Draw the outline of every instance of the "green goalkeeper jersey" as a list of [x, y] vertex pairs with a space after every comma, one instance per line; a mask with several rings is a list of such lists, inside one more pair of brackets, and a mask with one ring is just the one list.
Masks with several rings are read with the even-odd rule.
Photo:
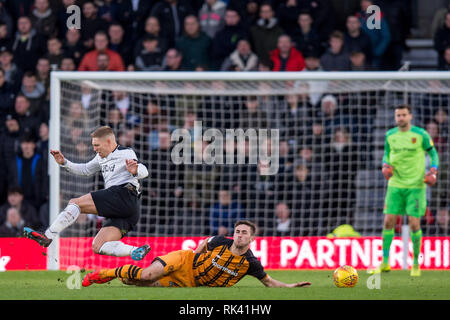
[[385, 151], [382, 163], [386, 163], [394, 167], [394, 174], [389, 180], [388, 186], [400, 188], [425, 188], [424, 178], [425, 174], [425, 156], [427, 151], [431, 158], [431, 166], [437, 169], [439, 164], [438, 156], [432, 140], [428, 133], [423, 129], [415, 126], [411, 126], [410, 130], [403, 132], [397, 127], [387, 131], [385, 138]]

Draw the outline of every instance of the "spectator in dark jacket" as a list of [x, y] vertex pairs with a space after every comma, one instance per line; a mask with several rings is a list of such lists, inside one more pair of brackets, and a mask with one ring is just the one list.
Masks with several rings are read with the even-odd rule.
[[71, 5], [76, 5], [77, 0], [62, 0], [62, 6], [57, 9], [56, 13], [58, 24], [58, 38], [63, 39], [68, 29], [67, 26], [67, 22], [69, 18], [73, 15], [72, 11], [67, 12], [68, 7], [73, 6]]
[[7, 25], [2, 21], [0, 19], [0, 48], [5, 47], [11, 48], [11, 41], [12, 33], [8, 33]]
[[53, 37], [47, 40], [47, 54], [43, 57], [46, 57], [49, 61], [50, 65], [56, 70], [60, 65], [62, 60], [65, 55], [63, 50], [61, 41], [57, 38]]
[[13, 55], [11, 51], [6, 47], [2, 47], [0, 50], [0, 65], [4, 72], [6, 82], [10, 85], [14, 93], [18, 92], [21, 86], [22, 78], [23, 74], [21, 69], [13, 62]]
[[149, 36], [144, 36], [143, 43], [144, 48], [136, 58], [135, 62], [135, 66], [136, 70], [141, 71], [155, 71], [160, 70], [162, 65], [163, 55], [160, 50], [158, 44], [158, 40], [156, 37], [147, 35]]
[[8, 186], [19, 186], [23, 191], [24, 199], [38, 210], [40, 206], [46, 198], [47, 182], [48, 178], [46, 173], [47, 169], [43, 167], [42, 157], [35, 151], [36, 146], [35, 139], [32, 135], [26, 134], [21, 139], [20, 150], [16, 155], [15, 160], [7, 164], [8, 170]]
[[177, 49], [173, 48], [167, 51], [163, 62], [163, 71], [183, 71], [181, 63], [182, 63], [182, 59], [183, 57], [181, 53]]
[[22, 85], [21, 89], [19, 93], [27, 97], [30, 105], [29, 110], [32, 115], [39, 116], [43, 116], [41, 113], [41, 109], [43, 102], [45, 98], [46, 90], [43, 84], [37, 81], [36, 73], [29, 71], [24, 74], [22, 81]]
[[270, 4], [265, 3], [260, 6], [260, 18], [257, 22], [257, 24], [251, 27], [250, 31], [252, 43], [254, 50], [261, 62], [267, 65], [271, 64], [270, 63], [270, 57], [269, 53], [277, 47], [278, 38], [284, 33], [283, 29], [279, 26], [277, 18], [274, 16], [274, 12]]
[[121, 56], [126, 67], [133, 62], [133, 52], [130, 40], [125, 37], [124, 29], [120, 24], [116, 23], [112, 23], [109, 27], [108, 31], [109, 39], [109, 49], [110, 49], [116, 52]]
[[438, 53], [438, 64], [439, 68], [443, 68], [444, 64], [445, 66], [444, 59], [444, 53], [446, 48], [450, 46], [450, 12], [445, 15], [445, 21], [444, 26], [439, 29], [438, 30], [434, 36], [434, 46]]
[[320, 61], [322, 66], [325, 71], [350, 71], [350, 61], [349, 54], [345, 51], [344, 46], [344, 37], [341, 31], [334, 31], [330, 36], [329, 42], [330, 46], [327, 52], [323, 54]]
[[0, 123], [4, 123], [8, 114], [11, 114], [13, 110], [14, 100], [14, 92], [10, 84], [6, 82], [5, 75], [3, 69], [0, 69]]
[[14, 112], [13, 116], [19, 123], [20, 128], [22, 133], [29, 133], [37, 137], [38, 133], [39, 123], [40, 125], [39, 115], [33, 115], [30, 111], [30, 103], [27, 97], [22, 94], [18, 94], [15, 99]]
[[158, 46], [160, 50], [163, 55], [166, 53], [169, 48], [169, 41], [166, 34], [163, 29], [162, 31], [159, 22], [159, 20], [155, 17], [150, 16], [146, 21], [145, 26], [145, 32], [143, 37], [137, 41], [136, 45], [133, 52], [134, 58], [143, 50], [143, 44], [142, 44], [144, 36], [152, 36], [158, 38]]
[[187, 0], [163, 0], [155, 4], [151, 11], [151, 16], [157, 17], [161, 26], [164, 26], [164, 29], [167, 33], [169, 40], [169, 47], [173, 47], [175, 43], [175, 39], [183, 34], [184, 23], [186, 16], [196, 14]]
[[117, 17], [118, 21], [125, 29], [125, 34], [129, 35], [131, 39], [130, 40], [134, 43], [143, 33], [145, 22], [151, 11], [153, 4], [157, 1], [139, 0], [124, 0], [121, 4]]
[[293, 29], [292, 34], [292, 38], [294, 45], [303, 55], [307, 52], [312, 51], [321, 51], [321, 46], [319, 37], [316, 31], [312, 26], [313, 21], [311, 15], [306, 12], [302, 12], [298, 17], [298, 25]]
[[361, 23], [357, 16], [348, 16], [347, 19], [346, 28], [347, 30], [345, 34], [344, 46], [345, 50], [349, 53], [356, 52], [363, 52], [366, 58], [366, 62], [370, 64], [371, 63], [370, 58], [371, 60], [372, 48], [370, 40], [368, 35], [362, 32], [361, 27]]
[[45, 44], [40, 36], [36, 32], [32, 27], [31, 20], [27, 17], [23, 16], [18, 19], [17, 26], [18, 30], [13, 41], [12, 45], [12, 49], [14, 56], [14, 61], [17, 65], [21, 67], [23, 71], [34, 70], [38, 58], [44, 54], [45, 50]]
[[227, 9], [225, 15], [225, 24], [224, 28], [217, 33], [212, 42], [212, 59], [213, 63], [212, 67], [214, 70], [218, 70], [227, 56], [231, 54], [236, 48], [237, 44], [240, 39], [248, 38], [248, 34], [246, 29], [242, 25], [240, 16], [239, 16], [238, 12], [233, 9]]
[[34, 5], [34, 9], [31, 14], [30, 17], [33, 27], [37, 33], [47, 39], [53, 36], [57, 36], [57, 18], [55, 12], [51, 9], [49, 4], [49, 0], [35, 0]]
[[243, 207], [236, 201], [232, 201], [231, 192], [223, 189], [218, 191], [218, 202], [213, 205], [210, 209], [210, 232], [214, 235], [224, 235], [224, 236], [232, 234], [233, 226], [235, 222], [244, 218], [244, 214]]
[[190, 15], [185, 18], [184, 26], [185, 34], [176, 40], [176, 48], [183, 54], [182, 68], [188, 70], [195, 70], [196, 67], [204, 64], [209, 65], [210, 61], [209, 57], [211, 45], [211, 39], [203, 32], [200, 29], [197, 17], [193, 15]]
[[[5, 25], [5, 31], [6, 31], [5, 35], [8, 39], [12, 36], [14, 27], [14, 22], [11, 16], [5, 7], [5, 1], [1, 1], [0, 4], [0, 18], [1, 24]], [[1, 48], [1, 43], [0, 46]]]
[[305, 64], [304, 59], [302, 53], [293, 47], [291, 39], [288, 35], [281, 35], [278, 40], [277, 49], [270, 52], [270, 57], [273, 64], [273, 68], [272, 71], [301, 71], [305, 68]]
[[7, 180], [7, 168], [6, 164], [14, 161], [14, 157], [16, 153], [19, 148], [21, 131], [20, 128], [19, 123], [12, 115], [8, 115], [5, 122], [3, 122], [5, 125], [5, 131], [0, 133], [0, 163], [5, 164], [0, 167], [0, 203], [6, 201]]
[[7, 210], [6, 215], [6, 219], [4, 223], [0, 225], [0, 237], [23, 237], [23, 229], [25, 225], [29, 224], [23, 220], [19, 212], [16, 208], [12, 207]]
[[65, 34], [65, 38], [63, 42], [63, 46], [62, 49], [65, 56], [72, 57], [75, 63], [77, 67], [81, 61], [86, 50], [82, 43], [81, 38], [81, 32], [77, 29], [69, 29]]
[[288, 0], [284, 3], [281, 3], [278, 7], [276, 11], [276, 15], [280, 23], [280, 27], [289, 35], [293, 38], [293, 32], [297, 26], [299, 14], [301, 13], [302, 7], [299, 2], [303, 2], [300, 0]]
[[94, 46], [94, 36], [98, 31], [102, 31], [107, 32], [108, 22], [102, 19], [97, 16], [98, 10], [97, 6], [91, 1], [88, 1], [83, 4], [82, 10], [81, 27], [81, 38], [84, 46], [86, 50], [91, 50]]
[[24, 199], [24, 194], [21, 188], [17, 187], [9, 187], [7, 194], [7, 202], [0, 207], [0, 226], [7, 220], [7, 213], [11, 207], [12, 208], [16, 209], [24, 220], [28, 223], [35, 227], [40, 227], [40, 220], [36, 209], [29, 203]]
[[443, 56], [444, 61], [443, 66], [439, 66], [439, 70], [446, 71], [450, 71], [450, 46], [448, 46], [445, 50]]

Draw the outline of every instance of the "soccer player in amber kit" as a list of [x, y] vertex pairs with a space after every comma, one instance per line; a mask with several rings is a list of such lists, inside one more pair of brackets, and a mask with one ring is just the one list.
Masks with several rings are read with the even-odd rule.
[[[413, 265], [411, 271], [411, 276], [420, 276], [419, 257], [421, 247], [422, 233], [420, 225], [420, 220], [425, 214], [427, 204], [426, 197], [426, 186], [432, 186], [436, 183], [439, 158], [430, 135], [424, 129], [411, 125], [412, 115], [410, 106], [402, 105], [395, 108], [395, 121], [398, 126], [386, 132], [382, 172], [385, 178], [389, 180], [385, 199], [384, 216], [384, 224], [382, 233], [383, 243], [383, 263], [376, 269], [372, 271], [375, 273], [386, 272], [390, 271], [389, 258], [389, 249], [394, 236], [394, 229], [397, 216], [407, 214], [413, 246]], [[425, 175], [425, 160], [427, 152], [431, 159], [431, 168]]]
[[91, 133], [93, 150], [98, 154], [89, 163], [73, 163], [67, 160], [59, 150], [50, 150], [51, 154], [59, 165], [71, 173], [78, 175], [89, 176], [101, 171], [105, 182], [105, 189], [89, 193], [78, 198], [71, 199], [66, 207], [56, 218], [44, 234], [35, 231], [28, 227], [24, 228], [24, 236], [36, 241], [44, 247], [48, 247], [57, 235], [76, 221], [80, 213], [95, 214], [106, 218], [101, 229], [94, 239], [92, 245], [94, 253], [119, 257], [130, 256], [134, 260], [142, 260], [150, 250], [149, 244], [137, 248], [119, 241], [126, 233], [132, 230], [139, 220], [140, 202], [140, 185], [138, 180], [148, 176], [148, 169], [142, 164], [138, 163], [135, 152], [130, 148], [117, 145], [113, 130], [107, 126], [103, 126]]
[[217, 236], [209, 238], [201, 244], [195, 251], [189, 250], [178, 250], [163, 256], [156, 257], [150, 266], [144, 269], [134, 265], [126, 265], [111, 269], [104, 269], [87, 274], [83, 280], [83, 286], [87, 287], [94, 283], [100, 284], [108, 282], [118, 277], [126, 284], [142, 286], [171, 287], [196, 287], [200, 286], [221, 287], [229, 287], [234, 285], [246, 275], [252, 275], [268, 287], [302, 287], [311, 285], [311, 282], [300, 282], [288, 284], [273, 279], [265, 272], [262, 265], [249, 248], [250, 243], [254, 240], [256, 228], [254, 224], [247, 220], [241, 220], [235, 223], [233, 239], [229, 239], [222, 236]]

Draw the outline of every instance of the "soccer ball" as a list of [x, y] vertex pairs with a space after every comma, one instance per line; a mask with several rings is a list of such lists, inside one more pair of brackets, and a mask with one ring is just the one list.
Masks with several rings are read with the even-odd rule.
[[347, 265], [346, 265], [338, 267], [334, 272], [333, 275], [333, 280], [335, 285], [340, 288], [347, 288], [354, 287], [357, 283], [359, 278], [356, 269], [351, 266]]

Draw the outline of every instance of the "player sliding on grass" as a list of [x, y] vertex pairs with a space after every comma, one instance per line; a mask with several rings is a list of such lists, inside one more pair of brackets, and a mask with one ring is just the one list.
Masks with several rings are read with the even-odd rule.
[[[383, 159], [383, 175], [389, 180], [385, 200], [384, 217], [384, 224], [382, 233], [383, 243], [383, 263], [372, 273], [377, 273], [390, 271], [389, 258], [389, 249], [394, 236], [394, 228], [397, 216], [407, 214], [411, 231], [411, 238], [413, 245], [413, 265], [411, 271], [411, 276], [420, 276], [420, 269], [418, 259], [420, 253], [422, 233], [420, 226], [420, 218], [424, 216], [427, 204], [426, 197], [426, 185], [432, 186], [435, 184], [439, 160], [437, 152], [429, 135], [424, 129], [411, 125], [412, 115], [410, 106], [402, 105], [395, 108], [395, 119], [397, 126], [386, 133], [385, 144], [385, 153]], [[425, 176], [425, 151], [429, 154], [431, 161], [431, 168]]]
[[234, 285], [246, 275], [251, 275], [255, 277], [268, 287], [302, 287], [311, 285], [311, 282], [300, 282], [288, 284], [275, 280], [265, 273], [263, 267], [249, 248], [250, 243], [254, 240], [256, 228], [252, 222], [245, 220], [236, 222], [234, 231], [233, 240], [220, 236], [212, 237], [202, 243], [195, 251], [189, 250], [174, 251], [166, 255], [155, 258], [150, 266], [144, 269], [134, 265], [126, 265], [112, 269], [105, 269], [87, 274], [84, 278], [82, 284], [86, 287], [94, 283], [105, 283], [119, 277], [125, 284], [142, 286], [165, 287], [196, 287], [200, 286], [221, 287], [229, 287]]
[[92, 246], [95, 253], [119, 257], [128, 256], [135, 260], [141, 260], [150, 250], [150, 246], [135, 247], [118, 241], [138, 223], [140, 206], [139, 180], [148, 176], [148, 172], [144, 164], [138, 164], [135, 152], [130, 148], [122, 147], [117, 144], [113, 131], [110, 127], [104, 126], [91, 133], [93, 149], [98, 154], [88, 163], [78, 164], [68, 161], [59, 150], [49, 150], [55, 160], [61, 167], [74, 174], [89, 176], [101, 170], [105, 184], [105, 189], [93, 192], [70, 200], [67, 206], [56, 218], [44, 234], [39, 233], [28, 227], [24, 228], [24, 236], [34, 240], [44, 247], [48, 247], [52, 241], [57, 235], [76, 221], [80, 213], [95, 214], [105, 217], [103, 226], [94, 239]]

